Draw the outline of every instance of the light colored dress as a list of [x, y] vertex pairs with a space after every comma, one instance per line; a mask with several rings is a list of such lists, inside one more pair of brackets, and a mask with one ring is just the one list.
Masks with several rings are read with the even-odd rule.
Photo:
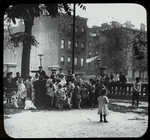
[[27, 93], [26, 86], [22, 83], [23, 84], [18, 83], [18, 87], [17, 96], [21, 98], [23, 98], [27, 97]]
[[107, 96], [103, 95], [104, 96], [99, 96], [98, 99], [98, 114], [107, 115], [108, 115], [108, 106], [109, 100]]
[[36, 108], [32, 102], [33, 101], [27, 100], [25, 102], [25, 107], [24, 108], [25, 110], [32, 109], [36, 109]]

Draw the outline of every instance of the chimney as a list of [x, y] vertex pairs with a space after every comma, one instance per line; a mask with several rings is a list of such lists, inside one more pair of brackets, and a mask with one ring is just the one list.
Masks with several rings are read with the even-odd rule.
[[140, 29], [141, 31], [145, 31], [145, 24], [141, 23], [140, 25]]
[[131, 26], [131, 21], [126, 21], [126, 28], [131, 28], [132, 24]]

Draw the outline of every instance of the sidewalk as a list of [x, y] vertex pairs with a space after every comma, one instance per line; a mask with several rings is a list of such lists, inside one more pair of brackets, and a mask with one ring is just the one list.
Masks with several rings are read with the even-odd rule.
[[[147, 112], [148, 103], [144, 102], [141, 102], [140, 107], [136, 108], [130, 108], [129, 101], [111, 100], [110, 106], [113, 106], [109, 112], [107, 119], [110, 123], [99, 123], [99, 116], [97, 113], [97, 108], [81, 109], [65, 110], [30, 110], [24, 111], [24, 110], [19, 113], [7, 115], [4, 114], [5, 118], [4, 121], [4, 125], [6, 133], [11, 137], [16, 138], [68, 138], [97, 137], [141, 137], [146, 132], [148, 124], [148, 117]], [[124, 107], [125, 112], [119, 112]], [[118, 111], [117, 108], [122, 108]], [[132, 110], [125, 110], [129, 108]]]

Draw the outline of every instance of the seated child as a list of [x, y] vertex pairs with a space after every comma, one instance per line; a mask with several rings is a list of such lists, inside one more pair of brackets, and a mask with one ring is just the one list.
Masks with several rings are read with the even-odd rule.
[[29, 97], [28, 96], [25, 100], [25, 105], [24, 109], [26, 110], [31, 109], [36, 109], [36, 108]]
[[18, 97], [16, 92], [14, 91], [13, 90], [11, 100], [13, 107], [18, 108]]

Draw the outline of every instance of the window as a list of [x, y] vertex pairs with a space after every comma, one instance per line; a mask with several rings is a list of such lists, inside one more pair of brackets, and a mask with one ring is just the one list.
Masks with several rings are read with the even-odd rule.
[[92, 45], [90, 40], [89, 43], [89, 47], [93, 46]]
[[72, 26], [70, 23], [68, 26], [68, 31], [71, 32], [72, 32], [73, 27]]
[[89, 55], [90, 58], [91, 56], [91, 52], [90, 50], [88, 55]]
[[99, 41], [97, 39], [96, 41], [96, 45], [98, 45]]
[[68, 44], [68, 50], [71, 50], [71, 41], [69, 39]]
[[62, 23], [61, 26], [61, 32], [65, 32], [65, 23]]
[[81, 65], [83, 68], [84, 64], [84, 58], [81, 58]]
[[95, 53], [97, 56], [99, 52], [97, 51]]
[[76, 65], [77, 67], [78, 60], [76, 56], [74, 59], [74, 65]]
[[84, 42], [81, 42], [81, 48], [83, 52], [84, 50], [85, 46]]
[[98, 64], [95, 64], [95, 69], [98, 69]]
[[75, 26], [75, 33], [78, 33], [79, 31], [79, 27], [77, 26]]
[[69, 55], [67, 60], [68, 64], [69, 66], [71, 63], [71, 57]]
[[63, 56], [61, 56], [61, 65], [64, 65], [65, 59], [65, 57]]
[[81, 31], [83, 35], [85, 32], [85, 28], [83, 27], [81, 27]]
[[75, 48], [78, 49], [78, 42], [75, 42]]
[[61, 41], [61, 49], [64, 49], [65, 47], [65, 40], [63, 38]]
[[90, 37], [92, 33], [90, 32], [92, 31], [89, 31], [89, 35]]

